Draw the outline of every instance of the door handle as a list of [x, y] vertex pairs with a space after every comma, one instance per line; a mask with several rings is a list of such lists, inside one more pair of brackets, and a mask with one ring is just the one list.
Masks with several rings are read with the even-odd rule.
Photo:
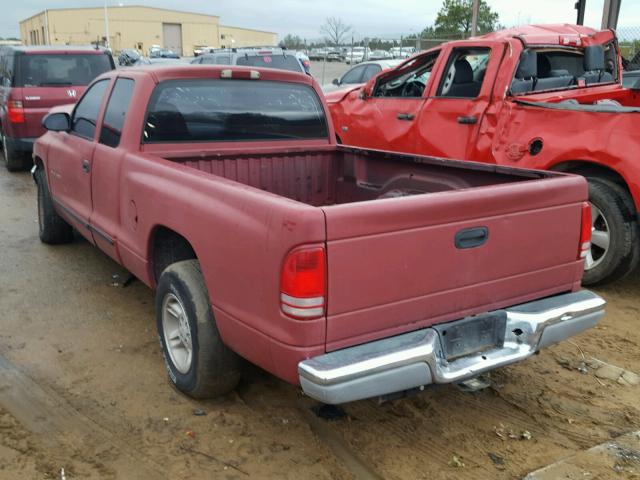
[[475, 228], [465, 229], [456, 233], [455, 238], [455, 246], [459, 249], [466, 249], [478, 247], [484, 244], [488, 240], [489, 232], [487, 227], [477, 227]]
[[397, 119], [401, 120], [412, 121], [415, 117], [415, 115], [407, 113], [398, 113], [397, 115]]
[[477, 117], [473, 116], [459, 116], [457, 119], [458, 123], [463, 124], [472, 125], [477, 123], [478, 119]]
[[90, 163], [88, 160], [84, 159], [83, 161], [82, 159], [82, 168], [83, 172], [88, 173], [90, 170]]

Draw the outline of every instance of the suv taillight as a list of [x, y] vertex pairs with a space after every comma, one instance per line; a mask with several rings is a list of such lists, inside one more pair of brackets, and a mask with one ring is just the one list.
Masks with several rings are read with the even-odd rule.
[[281, 288], [280, 292], [281, 309], [287, 316], [299, 319], [313, 319], [322, 317], [325, 313], [326, 283], [326, 257], [324, 247], [302, 247], [287, 254], [281, 273]]
[[592, 220], [591, 205], [587, 202], [583, 202], [582, 206], [581, 223], [581, 229], [579, 245], [578, 256], [579, 259], [583, 259], [587, 256], [591, 246]]
[[8, 101], [7, 109], [9, 122], [12, 123], [25, 123], [25, 116], [22, 101]]

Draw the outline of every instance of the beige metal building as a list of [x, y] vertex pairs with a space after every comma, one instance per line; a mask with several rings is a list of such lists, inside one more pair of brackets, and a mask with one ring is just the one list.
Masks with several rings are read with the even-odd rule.
[[226, 47], [237, 47], [259, 45], [277, 45], [277, 33], [220, 25], [218, 16], [170, 10], [144, 6], [114, 6], [107, 9], [105, 22], [105, 9], [101, 7], [89, 8], [48, 9], [20, 22], [21, 38], [25, 45], [84, 45], [98, 41], [104, 45], [108, 28], [109, 45], [115, 52], [127, 48], [135, 48], [146, 53], [152, 45], [169, 48], [182, 55], [192, 55], [195, 46]]

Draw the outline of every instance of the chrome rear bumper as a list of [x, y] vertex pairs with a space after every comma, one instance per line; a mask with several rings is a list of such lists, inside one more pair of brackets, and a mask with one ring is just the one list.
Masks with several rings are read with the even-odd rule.
[[300, 382], [303, 390], [307, 395], [325, 403], [336, 404], [397, 392], [431, 384], [451, 383], [466, 380], [487, 371], [523, 360], [541, 349], [575, 335], [595, 325], [604, 314], [605, 300], [586, 289], [578, 292], [559, 295], [519, 305], [505, 309], [507, 317], [503, 346], [447, 361], [444, 355], [438, 332], [432, 327], [332, 352], [300, 362], [298, 367]]

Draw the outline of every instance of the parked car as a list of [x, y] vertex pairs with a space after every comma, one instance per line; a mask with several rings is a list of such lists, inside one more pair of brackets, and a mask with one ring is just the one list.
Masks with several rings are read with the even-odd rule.
[[635, 71], [627, 71], [623, 72], [623, 87], [633, 89], [637, 90], [640, 89], [640, 69]]
[[396, 59], [404, 59], [408, 58], [413, 55], [416, 51], [415, 47], [407, 46], [401, 47], [392, 47], [390, 50], [390, 54]]
[[315, 48], [311, 50], [310, 50], [308, 55], [310, 60], [315, 61], [323, 60], [327, 55], [328, 53], [328, 49], [324, 48]]
[[307, 54], [302, 51], [296, 51], [295, 54], [296, 57], [299, 61], [303, 67], [306, 74], [310, 75], [311, 73], [311, 69], [310, 71], [311, 66], [309, 56], [308, 58]]
[[348, 64], [356, 64], [361, 63], [368, 60], [370, 54], [370, 50], [365, 47], [354, 47], [350, 49], [346, 56], [345, 61]]
[[118, 66], [130, 66], [134, 65], [138, 62], [141, 57], [141, 55], [137, 50], [133, 49], [124, 49], [119, 52], [118, 58]]
[[162, 48], [164, 49], [155, 49], [151, 51], [149, 57], [152, 59], [157, 58], [174, 59], [178, 59], [182, 58], [175, 52], [169, 49], [168, 49]]
[[329, 50], [325, 58], [327, 62], [340, 62], [344, 60], [343, 56], [339, 50]]
[[340, 140], [345, 144], [499, 164], [577, 173], [588, 178], [593, 209], [593, 243], [586, 261], [585, 284], [589, 285], [617, 279], [634, 270], [640, 257], [640, 240], [638, 234], [638, 208], [640, 204], [640, 171], [637, 167], [637, 153], [640, 149], [636, 118], [640, 110], [640, 103], [631, 91], [623, 88], [618, 70], [619, 52], [613, 30], [598, 31], [580, 26], [526, 26], [493, 33], [476, 39], [451, 42], [422, 53], [371, 81], [359, 91], [335, 92], [326, 95]]
[[395, 67], [403, 61], [401, 60], [381, 60], [375, 61], [364, 62], [350, 69], [344, 73], [342, 77], [333, 79], [332, 83], [322, 86], [323, 93], [326, 93], [347, 87], [351, 87], [365, 83], [374, 76], [383, 71]]
[[113, 58], [106, 51], [90, 47], [5, 46], [0, 48], [0, 139], [2, 143], [5, 165], [8, 170], [14, 171], [29, 167], [31, 163], [30, 156], [35, 139], [45, 132], [40, 122], [50, 107], [57, 105], [75, 102], [83, 93], [87, 84], [100, 74], [115, 68]]
[[43, 122], [50, 131], [36, 142], [34, 175], [38, 190], [39, 236], [44, 243], [69, 242], [74, 229], [156, 291], [156, 323], [169, 377], [178, 389], [197, 398], [227, 393], [238, 383], [242, 357], [304, 390], [311, 397], [334, 404], [440, 383], [462, 382], [500, 366], [523, 360], [544, 348], [595, 325], [603, 314], [604, 300], [579, 286], [590, 237], [591, 217], [585, 178], [561, 173], [528, 170], [338, 146], [318, 84], [307, 75], [275, 69], [187, 66], [157, 69], [133, 68], [99, 76], [75, 107], [57, 107]]
[[193, 59], [190, 64], [215, 65], [236, 65], [267, 68], [272, 68], [288, 70], [301, 73], [307, 73], [306, 69], [303, 64], [299, 60], [296, 54], [279, 48], [267, 49], [262, 50], [250, 48], [248, 49], [237, 49], [220, 51], [210, 54], [205, 54]]
[[198, 45], [194, 47], [193, 54], [194, 57], [207, 53], [211, 53], [215, 48], [204, 45]]
[[382, 50], [373, 50], [369, 56], [369, 60], [381, 60], [392, 59], [393, 55], [389, 52]]

